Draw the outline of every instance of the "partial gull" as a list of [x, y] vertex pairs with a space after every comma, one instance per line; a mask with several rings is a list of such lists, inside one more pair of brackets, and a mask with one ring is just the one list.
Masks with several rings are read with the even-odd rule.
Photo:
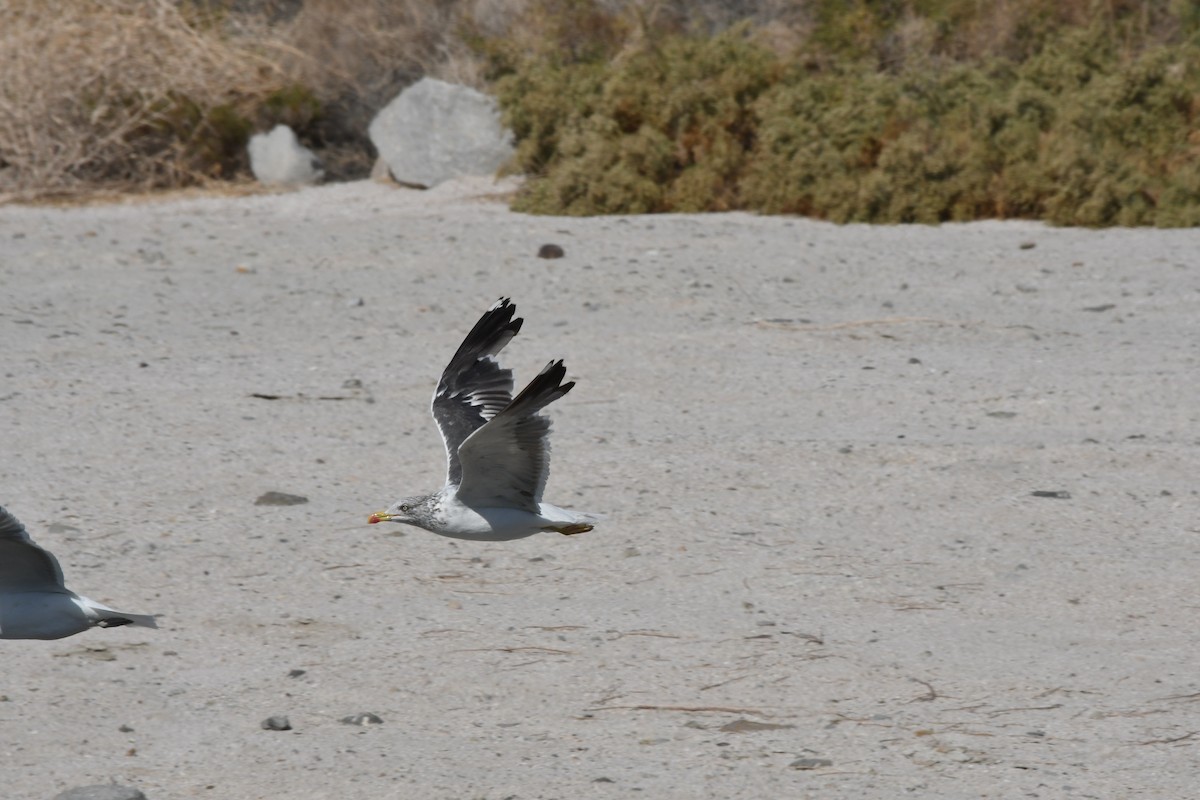
[[157, 628], [154, 616], [121, 612], [65, 589], [62, 571], [55, 556], [32, 541], [21, 523], [7, 510], [0, 506], [0, 639], [57, 639], [79, 633], [93, 627], [112, 627], [130, 625]]
[[482, 541], [508, 541], [547, 531], [571, 535], [591, 531], [598, 515], [563, 509], [541, 501], [549, 470], [549, 419], [537, 413], [572, 389], [574, 382], [562, 383], [566, 372], [561, 360], [551, 362], [513, 399], [512, 371], [500, 367], [495, 357], [521, 329], [523, 318], [514, 318], [515, 307], [508, 298], [502, 298], [481, 317], [445, 368], [432, 400], [432, 414], [440, 429], [448, 456], [447, 484], [437, 493], [403, 498], [385, 510], [370, 516], [369, 523], [387, 521], [409, 524], [446, 537]]

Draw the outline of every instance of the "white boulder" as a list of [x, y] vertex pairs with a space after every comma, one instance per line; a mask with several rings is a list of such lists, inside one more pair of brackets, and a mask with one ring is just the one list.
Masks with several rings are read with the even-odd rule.
[[251, 137], [248, 147], [251, 169], [258, 181], [267, 186], [305, 185], [317, 183], [324, 175], [320, 167], [320, 161], [312, 151], [301, 145], [290, 127], [280, 124], [267, 134], [257, 134]]
[[395, 179], [406, 184], [431, 187], [455, 177], [470, 175], [492, 175], [513, 155], [512, 134], [502, 126], [496, 101], [491, 97], [468, 87], [425, 77], [406, 89], [376, 115], [368, 130], [370, 138]]

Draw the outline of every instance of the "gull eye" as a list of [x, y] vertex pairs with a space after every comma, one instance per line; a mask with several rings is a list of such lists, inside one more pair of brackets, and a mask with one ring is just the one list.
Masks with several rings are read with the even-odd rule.
[[399, 510], [402, 512], [408, 512], [411, 510], [411, 506], [410, 506], [406, 504], [403, 504], [399, 506]]

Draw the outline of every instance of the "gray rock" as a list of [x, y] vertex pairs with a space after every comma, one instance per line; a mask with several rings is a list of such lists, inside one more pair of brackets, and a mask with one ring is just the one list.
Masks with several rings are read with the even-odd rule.
[[383, 723], [383, 719], [377, 715], [371, 712], [364, 712], [344, 717], [340, 721], [346, 724], [362, 726], [378, 725]]
[[260, 727], [265, 730], [280, 731], [287, 731], [292, 729], [288, 717], [284, 715], [275, 715], [265, 719], [260, 723]]
[[492, 175], [513, 155], [512, 134], [501, 126], [497, 105], [494, 99], [471, 88], [428, 78], [424, 78], [406, 89], [378, 113], [368, 128], [370, 139], [386, 162], [393, 177], [402, 183], [430, 187], [460, 175]]
[[300, 145], [294, 132], [287, 125], [278, 125], [268, 134], [257, 134], [251, 137], [248, 147], [251, 169], [259, 182], [269, 186], [306, 185], [318, 182], [323, 176], [319, 160], [311, 150]]
[[146, 796], [139, 790], [135, 788], [113, 784], [103, 784], [75, 788], [64, 791], [55, 796], [53, 800], [147, 800]]
[[563, 258], [565, 254], [564, 248], [556, 244], [549, 243], [541, 245], [537, 253], [537, 257], [545, 259], [552, 259]]
[[811, 770], [825, 767], [829, 767], [833, 764], [832, 760], [824, 758], [800, 758], [791, 762], [789, 766], [801, 770]]
[[274, 491], [268, 491], [259, 496], [255, 501], [255, 505], [264, 505], [279, 506], [303, 504], [308, 502], [308, 498], [303, 496]]

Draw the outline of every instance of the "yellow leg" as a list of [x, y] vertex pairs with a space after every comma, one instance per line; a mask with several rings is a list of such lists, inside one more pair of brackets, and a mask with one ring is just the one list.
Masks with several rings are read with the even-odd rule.
[[542, 529], [546, 531], [555, 531], [565, 535], [574, 535], [584, 533], [593, 530], [594, 525], [582, 523], [570, 524], [560, 526], [547, 526]]

